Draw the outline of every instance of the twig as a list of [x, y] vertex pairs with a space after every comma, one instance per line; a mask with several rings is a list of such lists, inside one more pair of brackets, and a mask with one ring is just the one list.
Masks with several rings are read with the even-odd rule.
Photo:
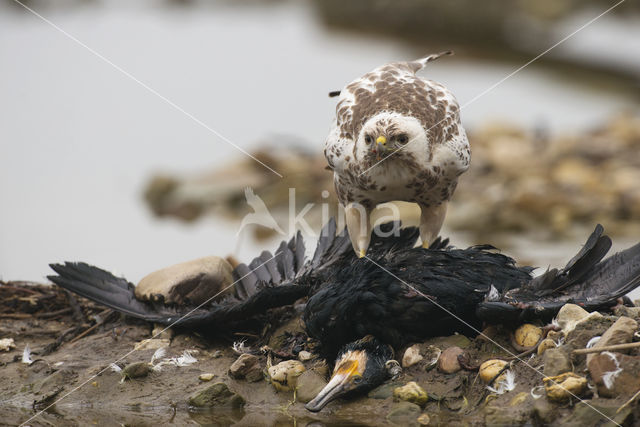
[[67, 308], [51, 312], [30, 314], [26, 313], [6, 313], [0, 314], [0, 318], [17, 319], [27, 319], [34, 318], [45, 319], [59, 316], [67, 313], [72, 310], [69, 306]]
[[109, 310], [110, 312], [104, 316], [101, 320], [94, 325], [90, 327], [83, 332], [78, 335], [70, 341], [69, 340], [69, 344], [73, 343], [84, 337], [106, 322], [110, 316], [113, 312], [112, 310]]
[[579, 349], [573, 350], [572, 354], [582, 354], [597, 353], [607, 351], [612, 351], [630, 349], [640, 347], [640, 342], [636, 342], [632, 343], [629, 343], [613, 345], [606, 346], [594, 348], [583, 349]]
[[640, 396], [640, 390], [637, 391], [631, 398], [616, 410], [616, 414], [620, 412], [620, 411], [631, 403], [639, 396]]

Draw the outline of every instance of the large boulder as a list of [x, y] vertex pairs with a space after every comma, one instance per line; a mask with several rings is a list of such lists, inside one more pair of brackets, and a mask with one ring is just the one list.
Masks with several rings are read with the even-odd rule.
[[233, 268], [227, 260], [216, 256], [209, 256], [174, 265], [155, 271], [142, 278], [136, 287], [135, 292], [136, 298], [143, 300], [163, 301], [168, 304], [182, 304], [198, 305], [215, 296], [218, 300], [233, 292], [233, 286], [229, 287], [233, 282], [232, 272]]

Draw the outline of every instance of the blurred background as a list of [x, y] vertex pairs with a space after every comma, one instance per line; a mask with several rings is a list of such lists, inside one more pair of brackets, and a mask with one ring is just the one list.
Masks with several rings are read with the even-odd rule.
[[[241, 218], [251, 210], [244, 201], [244, 187], [252, 186], [287, 232], [288, 187], [296, 186], [296, 213], [310, 202], [335, 204], [332, 183], [321, 153], [337, 103], [326, 95], [385, 62], [412, 59], [451, 48], [457, 53], [430, 64], [421, 76], [446, 84], [457, 97], [473, 149], [472, 168], [460, 181], [443, 233], [455, 244], [492, 243], [526, 263], [557, 266], [567, 262], [597, 223], [601, 221], [619, 249], [640, 241], [640, 3], [626, 1], [491, 90], [496, 83], [615, 4], [611, 1], [503, 0], [458, 0], [156, 1], [25, 1], [41, 18], [12, 0], [0, 1], [0, 279], [42, 281], [51, 262], [83, 260], [126, 275], [133, 282], [155, 269], [201, 256], [233, 254], [245, 261], [282, 238], [255, 227], [238, 234]], [[204, 127], [203, 123], [282, 174], [281, 179]], [[305, 217], [317, 231], [321, 225], [318, 204]], [[409, 224], [415, 220], [415, 209], [403, 206]], [[320, 195], [330, 189], [329, 199]]]

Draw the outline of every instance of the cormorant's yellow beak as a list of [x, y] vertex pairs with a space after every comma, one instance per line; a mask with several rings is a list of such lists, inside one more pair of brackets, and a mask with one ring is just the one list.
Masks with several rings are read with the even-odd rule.
[[347, 359], [337, 366], [332, 377], [327, 385], [320, 391], [316, 397], [305, 405], [305, 408], [313, 412], [318, 412], [329, 402], [351, 390], [356, 386], [354, 383], [355, 379], [362, 380], [362, 371], [366, 365], [366, 355], [362, 352], [358, 351], [348, 355]]
[[387, 142], [387, 140], [385, 136], [380, 135], [376, 140], [376, 143], [384, 146]]

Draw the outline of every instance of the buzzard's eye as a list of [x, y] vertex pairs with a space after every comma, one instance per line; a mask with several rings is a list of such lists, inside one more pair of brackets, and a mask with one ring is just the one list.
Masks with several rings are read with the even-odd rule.
[[397, 142], [401, 144], [406, 144], [408, 141], [408, 136], [404, 134], [397, 136]]
[[373, 138], [369, 135], [366, 135], [365, 137], [365, 141], [367, 144], [371, 144], [373, 142]]

